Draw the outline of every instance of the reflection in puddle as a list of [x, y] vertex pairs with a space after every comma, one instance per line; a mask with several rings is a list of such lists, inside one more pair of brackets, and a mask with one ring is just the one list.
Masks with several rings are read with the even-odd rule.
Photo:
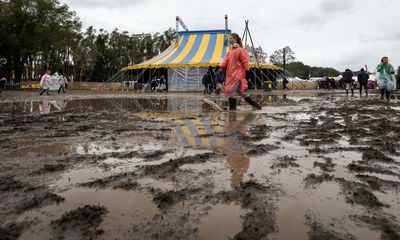
[[14, 158], [21, 157], [30, 155], [33, 153], [39, 154], [52, 155], [56, 156], [59, 155], [63, 155], [69, 152], [71, 143], [67, 142], [64, 142], [60, 143], [55, 143], [44, 145], [27, 147], [18, 149], [10, 152], [9, 154], [8, 152], [8, 157], [16, 157]]
[[65, 198], [65, 202], [58, 205], [53, 205], [37, 210], [30, 211], [21, 216], [19, 220], [40, 218], [40, 222], [35, 221], [37, 224], [28, 229], [19, 239], [32, 239], [32, 235], [37, 239], [51, 239], [51, 229], [50, 222], [59, 218], [65, 211], [70, 211], [87, 204], [103, 206], [107, 208], [108, 212], [100, 226], [105, 232], [99, 239], [128, 239], [134, 224], [142, 223], [151, 220], [152, 217], [159, 212], [155, 205], [152, 202], [151, 198], [143, 194], [138, 192], [115, 190], [97, 190], [82, 188], [76, 188], [71, 190], [59, 193], [59, 195]]
[[234, 235], [240, 232], [242, 228], [241, 214], [243, 214], [243, 210], [239, 206], [235, 205], [229, 205], [217, 204], [211, 208], [207, 216], [200, 220], [199, 231], [199, 238], [204, 240], [219, 239], [232, 239]]
[[[224, 147], [224, 151], [227, 156], [226, 163], [232, 169], [231, 186], [233, 189], [239, 187], [243, 179], [244, 175], [248, 170], [250, 166], [250, 160], [247, 156], [241, 155], [243, 154], [240, 150], [240, 144], [235, 136], [230, 136], [225, 138]], [[229, 135], [231, 135], [236, 132], [246, 133], [249, 128], [249, 124], [254, 120], [256, 116], [251, 113], [244, 115], [243, 119], [238, 121], [238, 113], [230, 113], [228, 122], [224, 125], [224, 132]]]

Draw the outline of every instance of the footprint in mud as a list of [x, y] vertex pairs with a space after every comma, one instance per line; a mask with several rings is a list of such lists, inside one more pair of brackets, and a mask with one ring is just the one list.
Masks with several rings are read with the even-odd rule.
[[58, 219], [51, 222], [55, 236], [59, 239], [93, 239], [104, 232], [99, 226], [103, 220], [103, 216], [108, 212], [106, 208], [102, 206], [85, 205], [85, 206], [79, 208], [65, 213]]
[[389, 205], [383, 203], [369, 190], [368, 186], [360, 183], [348, 181], [343, 179], [336, 179], [341, 185], [345, 196], [348, 203], [357, 204], [364, 206], [368, 208], [374, 208], [389, 207]]
[[64, 201], [64, 198], [50, 192], [46, 189], [41, 187], [32, 187], [31, 185], [15, 180], [11, 177], [0, 177], [0, 190], [1, 196], [0, 201], [1, 205], [8, 207], [1, 209], [1, 215], [5, 214], [5, 220], [13, 214], [19, 214], [31, 209], [36, 208], [42, 207], [50, 204], [57, 203]]
[[313, 218], [312, 216], [306, 215], [307, 224], [311, 227], [308, 233], [309, 237], [309, 240], [356, 240], [356, 238], [350, 234], [347, 234], [339, 233], [335, 231], [328, 228], [321, 224], [319, 220]]
[[27, 222], [21, 222], [19, 223], [8, 223], [2, 226], [0, 226], [0, 239], [5, 240], [9, 240], [18, 239], [22, 232], [31, 224]]
[[352, 215], [354, 216], [349, 216], [354, 220], [363, 223], [367, 224], [372, 230], [377, 230], [381, 231], [381, 239], [384, 240], [396, 240], [400, 239], [400, 225], [395, 223], [387, 218], [375, 217], [368, 216], [364, 215], [365, 216], [357, 215]]

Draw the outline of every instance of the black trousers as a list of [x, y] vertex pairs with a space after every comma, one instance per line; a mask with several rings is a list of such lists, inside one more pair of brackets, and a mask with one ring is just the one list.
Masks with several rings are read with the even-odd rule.
[[381, 99], [384, 99], [385, 92], [386, 94], [386, 99], [389, 100], [391, 95], [391, 92], [385, 89], [381, 89]]
[[63, 93], [66, 93], [65, 89], [65, 85], [60, 85], [59, 89], [58, 90], [58, 95], [62, 89]]
[[368, 83], [360, 83], [359, 89], [360, 93], [361, 96], [362, 92], [363, 87], [365, 89], [365, 93], [368, 94]]
[[40, 95], [41, 95], [46, 92], [48, 96], [49, 94], [49, 88], [43, 88], [41, 92], [40, 91]]

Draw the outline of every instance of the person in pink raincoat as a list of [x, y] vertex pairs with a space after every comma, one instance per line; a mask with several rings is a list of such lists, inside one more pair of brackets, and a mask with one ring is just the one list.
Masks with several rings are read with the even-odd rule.
[[50, 70], [46, 70], [46, 72], [42, 77], [40, 83], [40, 87], [41, 85], [42, 91], [40, 92], [40, 96], [41, 95], [46, 92], [48, 96], [49, 94], [49, 89], [52, 84], [51, 73], [51, 71]]
[[257, 109], [262, 109], [261, 105], [252, 99], [246, 92], [248, 88], [248, 84], [246, 78], [246, 73], [249, 69], [249, 57], [246, 50], [243, 47], [242, 41], [238, 34], [232, 33], [229, 37], [229, 41], [232, 46], [232, 48], [224, 60], [220, 65], [221, 69], [226, 70], [226, 75], [225, 94], [229, 99], [229, 110], [236, 110], [236, 95], [239, 95], [245, 99], [245, 101]]

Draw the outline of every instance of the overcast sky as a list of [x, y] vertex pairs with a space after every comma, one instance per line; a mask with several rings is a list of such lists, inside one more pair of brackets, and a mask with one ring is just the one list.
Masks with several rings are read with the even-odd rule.
[[224, 13], [229, 15], [229, 28], [234, 32], [243, 33], [245, 20], [250, 19], [250, 28], [256, 45], [259, 45], [270, 55], [274, 50], [289, 46], [294, 50], [296, 58], [308, 65], [317, 66], [333, 67], [341, 71], [348, 67], [356, 71], [367, 64], [370, 70], [376, 66], [382, 56], [388, 56], [392, 64], [396, 67], [400, 65], [400, 0], [310, 0], [306, 1], [294, 0], [249, 0], [243, 1], [203, 0], [197, 1], [193, 0], [60, 0], [60, 2], [68, 4], [72, 10], [76, 11], [85, 28], [91, 25], [98, 29], [102, 28], [110, 31], [115, 28], [133, 33], [149, 32], [150, 33], [161, 32], [171, 27], [175, 27], [175, 16], [180, 16], [184, 21], [190, 30], [207, 29], [224, 29]]

